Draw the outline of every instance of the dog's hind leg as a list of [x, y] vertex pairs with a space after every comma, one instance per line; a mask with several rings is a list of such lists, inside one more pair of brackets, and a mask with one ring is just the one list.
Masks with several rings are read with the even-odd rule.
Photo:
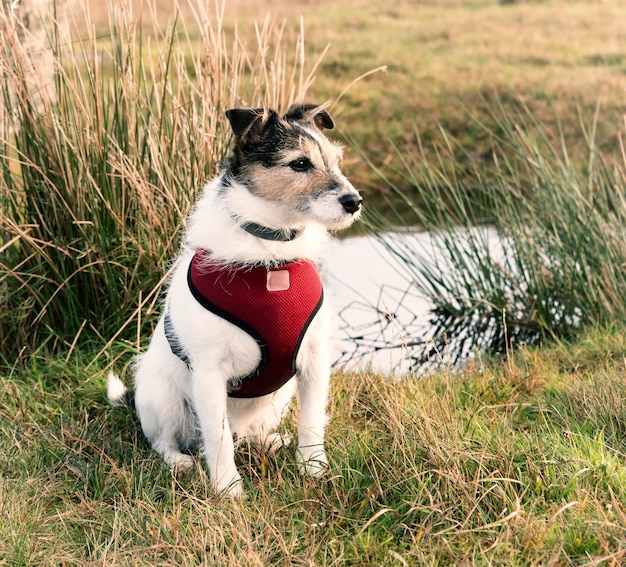
[[182, 362], [169, 353], [153, 352], [149, 349], [137, 363], [135, 381], [135, 405], [143, 431], [153, 448], [175, 472], [184, 472], [193, 468], [193, 458], [181, 451], [181, 445], [188, 446], [192, 441], [191, 436], [195, 426], [191, 422], [190, 412], [186, 411], [186, 403], [173, 378], [184, 380], [188, 371]]
[[257, 398], [228, 398], [228, 413], [231, 430], [238, 442], [253, 446], [260, 451], [274, 454], [283, 447], [287, 447], [291, 442], [291, 438], [287, 433], [283, 434], [276, 432], [281, 422], [290, 409], [296, 389], [295, 380], [291, 380], [278, 390], [269, 395]]
[[281, 449], [290, 445], [292, 440], [290, 435], [277, 432], [263, 435], [249, 436], [239, 440], [235, 444], [237, 448], [242, 444], [252, 447], [259, 451], [272, 455], [276, 454]]

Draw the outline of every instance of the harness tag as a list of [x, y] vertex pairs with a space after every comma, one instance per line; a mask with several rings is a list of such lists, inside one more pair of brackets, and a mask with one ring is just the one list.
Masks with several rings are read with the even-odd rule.
[[275, 271], [268, 271], [267, 276], [267, 290], [271, 292], [274, 291], [285, 291], [289, 289], [290, 285], [289, 270], [277, 270]]

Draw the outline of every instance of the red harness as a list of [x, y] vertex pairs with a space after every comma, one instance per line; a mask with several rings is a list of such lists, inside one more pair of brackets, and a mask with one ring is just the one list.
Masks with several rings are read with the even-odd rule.
[[228, 395], [232, 397], [249, 398], [270, 394], [286, 384], [296, 373], [296, 358], [303, 338], [310, 324], [323, 302], [323, 287], [316, 267], [313, 262], [306, 260], [287, 262], [274, 267], [226, 264], [213, 260], [208, 250], [198, 249], [192, 259], [188, 273], [189, 288], [197, 301], [208, 310], [242, 329], [255, 339], [261, 350], [261, 361], [254, 371], [233, 381], [234, 386], [229, 389]]

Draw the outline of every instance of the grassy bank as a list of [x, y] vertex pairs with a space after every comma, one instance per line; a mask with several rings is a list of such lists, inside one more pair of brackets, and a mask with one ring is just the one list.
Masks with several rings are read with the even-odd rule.
[[[478, 351], [505, 354], [512, 346], [573, 337], [586, 328], [626, 323], [626, 264], [624, 201], [626, 190], [626, 161], [607, 160], [595, 141], [595, 121], [585, 126], [586, 159], [573, 160], [564, 136], [555, 140], [528, 110], [514, 114], [500, 106], [493, 109], [492, 117], [497, 129], [486, 132], [492, 137], [492, 166], [486, 169], [471, 153], [471, 148], [455, 147], [466, 156], [465, 164], [454, 161], [452, 146], [433, 163], [424, 151], [411, 155], [399, 151], [406, 179], [422, 187], [418, 197], [409, 195], [381, 172], [381, 180], [389, 186], [397, 203], [384, 215], [371, 211], [372, 226], [379, 226], [378, 237], [415, 293], [430, 299], [432, 306], [428, 335], [431, 339], [411, 351], [414, 359], [428, 363], [437, 352], [447, 352], [457, 360]], [[465, 184], [466, 165], [472, 172], [472, 185]], [[421, 227], [425, 234], [412, 235], [412, 227]]]
[[[603, 97], [593, 148], [611, 161], [623, 101], [620, 14], [618, 2], [400, 2], [390, 8], [362, 1], [271, 5], [289, 24], [252, 27], [251, 20], [269, 4], [229, 1], [223, 20], [183, 7], [179, 29], [154, 27], [153, 20], [175, 18], [163, 2], [139, 24], [126, 11], [88, 28], [89, 36], [58, 54], [57, 99], [39, 116], [17, 66], [2, 85], [5, 98], [24, 93], [6, 120], [16, 121], [1, 138], [0, 342], [4, 360], [0, 366], [0, 563], [15, 565], [553, 565], [621, 565], [626, 557], [625, 343], [622, 331], [589, 332], [576, 342], [519, 351], [493, 367], [478, 361], [462, 372], [394, 383], [366, 373], [334, 376], [328, 446], [332, 473], [320, 482], [299, 477], [290, 448], [273, 457], [241, 450], [237, 461], [246, 479], [248, 499], [243, 502], [220, 501], [210, 491], [200, 462], [192, 475], [174, 479], [142, 437], [133, 414], [109, 407], [104, 400], [104, 377], [111, 362], [121, 368], [149, 334], [168, 257], [176, 250], [177, 231], [202, 180], [211, 174], [229, 139], [221, 121], [228, 105], [265, 103], [283, 107], [294, 98], [333, 99], [359, 74], [384, 63], [389, 70], [356, 84], [332, 109], [338, 123], [375, 166], [384, 164], [386, 183], [353, 152], [347, 165], [357, 182], [373, 188], [396, 184], [400, 191], [438, 174], [435, 168], [406, 170], [398, 157], [415, 154], [461, 176], [493, 165], [493, 99], [510, 118], [522, 99], [548, 135], [576, 154], [579, 147], [577, 108], [586, 113]], [[613, 203], [597, 217], [614, 278], [590, 268], [591, 281], [577, 286], [600, 303], [607, 288], [619, 304], [622, 234], [603, 231]], [[583, 188], [597, 170], [568, 170], [558, 159], [548, 162], [544, 177], [566, 194], [574, 181]], [[554, 157], [548, 150], [533, 154], [532, 134], [523, 134], [529, 179], [536, 164]], [[9, 41], [1, 38], [2, 61], [17, 61]], [[304, 13], [307, 52], [296, 39]], [[602, 259], [583, 239], [573, 249]], [[542, 255], [519, 231], [521, 250]], [[316, 58], [330, 40], [333, 46], [316, 71]], [[463, 143], [447, 145], [438, 124]], [[579, 199], [586, 222], [596, 212]], [[425, 155], [416, 152], [415, 121]], [[573, 225], [584, 238], [589, 224]], [[448, 201], [432, 199], [435, 212]], [[445, 188], [432, 181], [433, 195]], [[575, 261], [566, 275], [578, 275]], [[503, 189], [514, 178], [501, 176]]]
[[[222, 113], [230, 106], [266, 104], [284, 108], [294, 99], [325, 100], [343, 96], [332, 109], [341, 131], [384, 176], [380, 178], [355, 151], [348, 152], [347, 169], [356, 184], [376, 189], [364, 194], [370, 210], [382, 207], [380, 193], [424, 187], [433, 171], [421, 166], [405, 172], [401, 156], [423, 155], [423, 163], [440, 163], [462, 188], [484, 171], [494, 171], [494, 141], [502, 132], [493, 108], [513, 120], [522, 100], [545, 134], [568, 148], [568, 160], [579, 163], [588, 145], [577, 111], [589, 115], [601, 96], [603, 103], [594, 128], [594, 148], [610, 165], [618, 137], [624, 77], [618, 52], [621, 39], [615, 2], [500, 3], [493, 1], [394, 4], [392, 8], [356, 0], [310, 4], [259, 4], [235, 0], [223, 4], [181, 5], [179, 11], [164, 2], [131, 2], [111, 9], [104, 3], [90, 3], [91, 17], [77, 9], [72, 15], [73, 44], [54, 47], [55, 99], [39, 115], [31, 102], [39, 87], [28, 78], [29, 61], [7, 36], [0, 44], [12, 66], [3, 67], [2, 94], [12, 111], [4, 120], [0, 143], [0, 240], [0, 299], [6, 307], [0, 311], [0, 352], [12, 359], [22, 347], [46, 345], [55, 351], [70, 349], [90, 335], [104, 342], [120, 333], [126, 338], [150, 326], [167, 259], [176, 252], [178, 232], [201, 184], [213, 173], [229, 142]], [[388, 72], [374, 74], [347, 88], [356, 77], [384, 64]], [[270, 7], [273, 14], [255, 27], [255, 18], [263, 18]], [[532, 31], [533, 42], [522, 41]], [[555, 36], [555, 21], [562, 33]]]
[[[241, 27], [252, 16], [263, 16], [268, 10], [277, 18], [287, 17], [292, 27], [299, 14], [304, 16], [306, 35], [311, 54], [330, 46], [309, 93], [319, 99], [335, 98], [354, 77], [385, 64], [387, 72], [374, 74], [350, 88], [336, 108], [342, 133], [348, 135], [379, 166], [383, 166], [394, 183], [410, 188], [406, 179], [394, 172], [399, 166], [393, 145], [413, 154], [419, 151], [413, 129], [416, 125], [429, 158], [436, 157], [436, 150], [446, 146], [441, 129], [472, 152], [472, 157], [489, 167], [492, 141], [478, 121], [494, 130], [498, 128], [490, 113], [497, 101], [509, 112], [516, 111], [523, 102], [549, 133], [557, 137], [561, 130], [574, 157], [586, 149], [580, 126], [580, 115], [589, 123], [599, 102], [602, 110], [597, 132], [597, 144], [606, 157], [619, 153], [617, 137], [626, 107], [624, 97], [626, 60], [624, 56], [623, 4], [617, 0], [601, 2], [593, 0], [504, 1], [498, 0], [456, 0], [380, 3], [357, 0], [283, 3], [236, 0], [227, 2], [228, 22], [237, 18]], [[356, 161], [350, 172], [360, 186], [382, 190], [386, 187]], [[460, 150], [451, 157], [456, 162], [467, 163], [467, 157]]]
[[[403, 176], [394, 174], [398, 166], [393, 145], [413, 154], [418, 149], [414, 131], [416, 125], [431, 157], [446, 143], [441, 134], [441, 127], [488, 166], [492, 140], [470, 115], [474, 114], [491, 128], [496, 126], [489, 114], [496, 100], [508, 110], [516, 110], [523, 102], [552, 135], [563, 131], [570, 149], [586, 151], [580, 128], [580, 115], [588, 123], [598, 103], [603, 106], [596, 141], [607, 157], [618, 151], [617, 134], [625, 112], [624, 89], [626, 85], [622, 2], [618, 0], [509, 0], [451, 0], [381, 3], [364, 0], [318, 1], [226, 0], [224, 18], [225, 30], [238, 30], [248, 49], [256, 49], [254, 21], [285, 22], [284, 36], [291, 39], [300, 32], [300, 16], [304, 21], [307, 57], [312, 61], [328, 48], [307, 95], [313, 100], [336, 99], [357, 76], [384, 65], [387, 72], [374, 74], [350, 88], [333, 109], [342, 134], [350, 137], [379, 166], [384, 166], [395, 183], [405, 183], [404, 189], [410, 188]], [[379, 179], [354, 156], [348, 161], [349, 172], [359, 186], [370, 189], [369, 196], [385, 190]], [[105, 32], [109, 22], [105, 3], [91, 3], [96, 28]], [[159, 0], [155, 13], [164, 22], [175, 17], [171, 3]], [[181, 13], [189, 15], [187, 3], [180, 2]], [[452, 159], [465, 160], [461, 151]], [[148, 13], [135, 8], [134, 16]]]
[[626, 402], [624, 384], [626, 345], [622, 332], [592, 333], [574, 344], [565, 344], [541, 351], [525, 350], [498, 366], [475, 367], [457, 375], [443, 373], [427, 379], [387, 382], [367, 373], [334, 376], [328, 446], [332, 473], [320, 482], [298, 476], [291, 447], [272, 457], [239, 450], [238, 465], [244, 474], [248, 498], [242, 502], [220, 501], [211, 493], [200, 464], [190, 476], [174, 479], [137, 431], [136, 417], [124, 410], [110, 408], [104, 400], [104, 368], [96, 367], [85, 373], [91, 355], [85, 351], [66, 360], [38, 360], [27, 368], [2, 369], [0, 384], [0, 562], [12, 565], [395, 565], [553, 565], [621, 565], [626, 555]]

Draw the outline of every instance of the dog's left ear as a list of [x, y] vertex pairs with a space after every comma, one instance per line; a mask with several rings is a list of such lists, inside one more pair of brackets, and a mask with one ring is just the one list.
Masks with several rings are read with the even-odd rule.
[[284, 117], [285, 120], [290, 121], [297, 121], [312, 122], [320, 129], [334, 129], [334, 121], [324, 107], [316, 104], [303, 103], [301, 104], [293, 104], [288, 110]]

